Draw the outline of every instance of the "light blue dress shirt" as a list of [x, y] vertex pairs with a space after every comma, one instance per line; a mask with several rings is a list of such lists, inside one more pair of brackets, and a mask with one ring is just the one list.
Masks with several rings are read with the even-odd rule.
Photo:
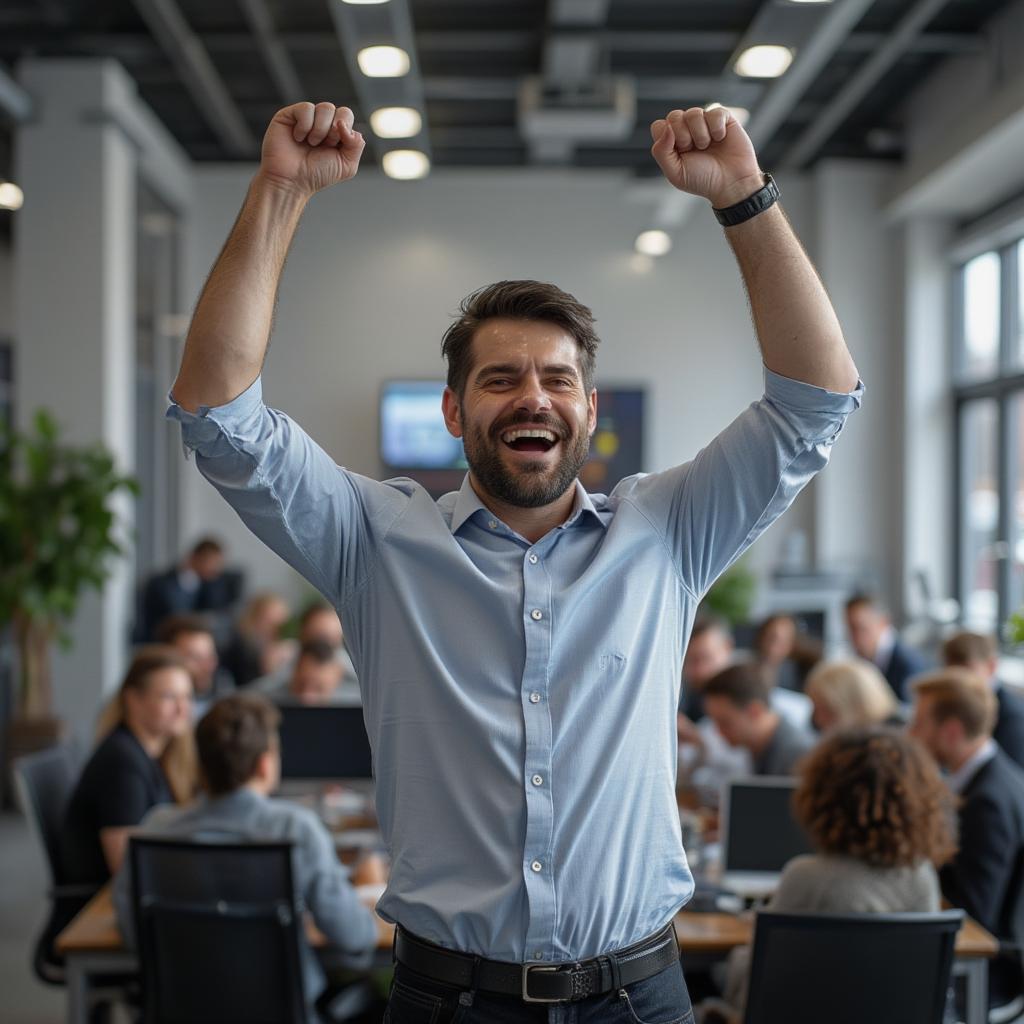
[[714, 581], [788, 505], [828, 458], [830, 447], [863, 393], [835, 394], [765, 371], [765, 393], [691, 462], [660, 473], [627, 477], [608, 496], [587, 494], [577, 482], [574, 508], [568, 520], [531, 545], [483, 506], [468, 482], [436, 502], [412, 480], [375, 481], [341, 468], [287, 416], [264, 405], [259, 379], [229, 404], [192, 413], [171, 405], [199, 467], [251, 530], [323, 593], [338, 609], [358, 674], [374, 759], [377, 810], [393, 869], [377, 911], [421, 937], [445, 946], [507, 961], [583, 959], [629, 945], [664, 926], [693, 893], [675, 800], [676, 718], [683, 652], [699, 600]]

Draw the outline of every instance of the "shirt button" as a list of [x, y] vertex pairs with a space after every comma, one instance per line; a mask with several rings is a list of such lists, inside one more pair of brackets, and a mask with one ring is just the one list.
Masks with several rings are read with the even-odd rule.
[[534, 959], [539, 961], [543, 959], [544, 955], [543, 951], [538, 950], [534, 952]]
[[528, 557], [530, 564], [536, 564], [539, 560], [537, 555], [531, 552]]
[[536, 774], [532, 776], [532, 782], [534, 786], [541, 786], [543, 782], [543, 778], [540, 774]]
[[539, 692], [534, 691], [530, 694], [529, 699], [531, 703], [536, 704], [540, 702], [541, 696]]
[[540, 861], [534, 860], [531, 865], [532, 872], [538, 873], [541, 871], [543, 866]]
[[488, 522], [488, 527], [492, 530], [496, 530], [499, 524], [496, 520], [492, 519]]
[[543, 613], [538, 609], [533, 609], [530, 614], [533, 620], [538, 621], [543, 618]]

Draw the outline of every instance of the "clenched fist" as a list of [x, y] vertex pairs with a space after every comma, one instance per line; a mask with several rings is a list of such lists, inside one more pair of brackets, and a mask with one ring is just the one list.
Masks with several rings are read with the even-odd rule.
[[279, 110], [274, 116], [265, 134], [262, 144], [260, 173], [273, 183], [291, 188], [308, 195], [352, 177], [356, 174], [365, 143], [361, 134], [352, 130], [354, 116], [351, 109], [326, 102], [317, 103], [301, 102]]
[[685, 110], [673, 110], [665, 118], [654, 121], [651, 126], [653, 142], [651, 152], [669, 182], [680, 190], [709, 199], [715, 208], [724, 208], [741, 201], [760, 189], [764, 182], [750, 138], [729, 110], [724, 107], [703, 108], [693, 107]]

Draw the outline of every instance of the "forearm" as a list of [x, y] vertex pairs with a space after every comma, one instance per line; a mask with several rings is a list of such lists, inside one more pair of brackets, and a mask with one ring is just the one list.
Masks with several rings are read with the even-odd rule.
[[838, 393], [853, 391], [858, 379], [858, 373], [846, 345], [837, 317], [822, 283], [780, 207], [776, 205], [738, 226], [724, 229], [737, 260], [749, 298], [755, 326], [765, 365], [776, 373]]
[[273, 185], [258, 173], [249, 189], [241, 211], [225, 245], [212, 270], [198, 302], [187, 337], [181, 368], [172, 390], [176, 402], [192, 413], [201, 405], [213, 407], [226, 404], [246, 389], [259, 376], [269, 340], [277, 291], [285, 260], [307, 199], [302, 192]]

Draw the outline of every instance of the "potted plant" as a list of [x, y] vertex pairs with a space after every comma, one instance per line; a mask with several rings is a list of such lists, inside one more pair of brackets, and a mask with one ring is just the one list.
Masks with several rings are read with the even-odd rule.
[[110, 573], [110, 559], [125, 552], [115, 536], [118, 524], [111, 499], [121, 490], [137, 496], [139, 489], [134, 478], [118, 473], [112, 455], [99, 444], [78, 446], [63, 442], [55, 419], [42, 409], [35, 414], [30, 432], [20, 433], [0, 424], [0, 628], [8, 627], [16, 652], [15, 700], [9, 734], [9, 756], [55, 742], [61, 731], [53, 715], [50, 669], [52, 644], [68, 645], [66, 629], [85, 590], [100, 590]]

